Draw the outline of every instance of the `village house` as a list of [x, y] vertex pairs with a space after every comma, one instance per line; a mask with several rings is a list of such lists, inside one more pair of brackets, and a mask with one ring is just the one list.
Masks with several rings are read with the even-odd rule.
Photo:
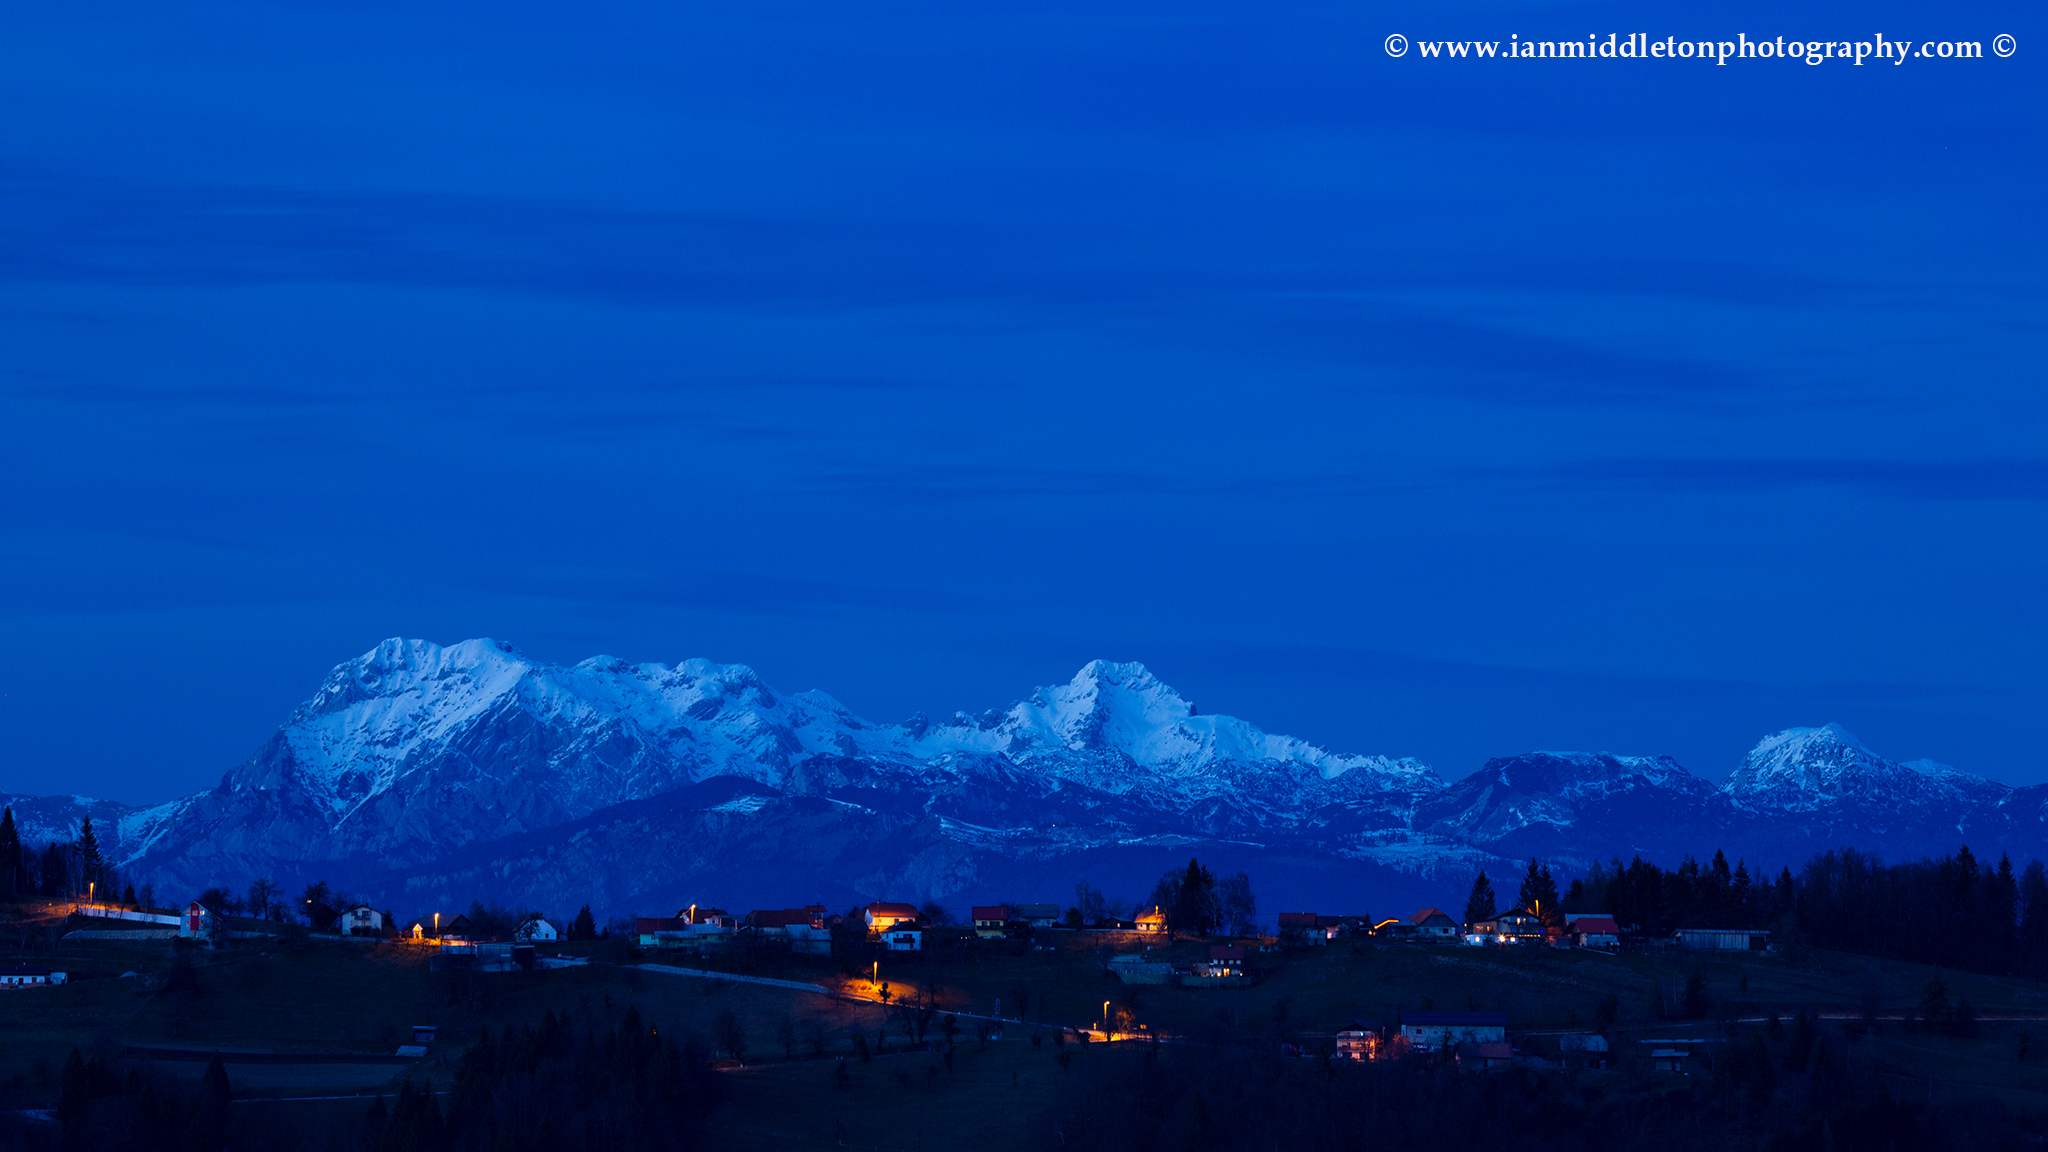
[[1013, 910], [1014, 917], [1025, 921], [1033, 930], [1059, 927], [1061, 920], [1061, 910], [1058, 904], [1036, 903], [1016, 905]]
[[898, 924], [915, 922], [918, 918], [918, 911], [912, 904], [901, 903], [875, 902], [868, 905], [863, 912], [866, 927], [870, 934], [877, 936]]
[[1283, 939], [1311, 945], [1324, 945], [1337, 935], [1338, 918], [1319, 915], [1313, 912], [1282, 912], [1277, 914], [1277, 932]]
[[1643, 1038], [1638, 1041], [1639, 1050], [1647, 1054], [1647, 1059], [1653, 1072], [1684, 1074], [1705, 1070], [1711, 1067], [1716, 1045], [1722, 1043], [1721, 1038], [1677, 1037]]
[[1469, 925], [1464, 939], [1467, 944], [1498, 944], [1541, 943], [1544, 938], [1543, 924], [1539, 918], [1517, 908], [1488, 920], [1476, 921]]
[[921, 950], [924, 932], [914, 921], [897, 923], [882, 932], [881, 937], [886, 949], [892, 952], [913, 952]]
[[1148, 935], [1164, 937], [1169, 936], [1169, 923], [1167, 915], [1156, 905], [1153, 909], [1138, 916], [1135, 922], [1135, 931], [1142, 935]]
[[1567, 1068], [1596, 1069], [1608, 1067], [1610, 1052], [1610, 1045], [1606, 1037], [1597, 1033], [1567, 1034], [1559, 1036], [1560, 1060]]
[[1003, 937], [1006, 932], [1006, 926], [1012, 917], [1013, 911], [1008, 905], [994, 905], [992, 906], [972, 906], [971, 911], [971, 920], [976, 936], [985, 939], [994, 939]]
[[1424, 1052], [1437, 1051], [1468, 1042], [1486, 1044], [1505, 1042], [1508, 1019], [1504, 1012], [1405, 1012], [1400, 1015], [1401, 1037], [1415, 1050]]
[[792, 952], [803, 954], [830, 954], [830, 936], [827, 909], [822, 905], [812, 905], [802, 908], [752, 911], [745, 919], [742, 929], [761, 940], [779, 945], [787, 945]]
[[1176, 982], [1176, 973], [1172, 964], [1163, 960], [1156, 960], [1143, 953], [1126, 953], [1111, 957], [1107, 965], [1108, 971], [1117, 976], [1121, 983], [1128, 985], [1169, 985]]
[[532, 913], [514, 930], [513, 940], [525, 942], [552, 942], [560, 939], [560, 932], [552, 923], [538, 913]]
[[1567, 916], [1566, 929], [1580, 947], [1613, 949], [1620, 945], [1620, 929], [1612, 917], [1605, 914], [1574, 914]]
[[383, 937], [391, 926], [384, 913], [368, 905], [357, 905], [342, 912], [336, 920], [336, 931], [343, 936], [360, 937]]
[[1765, 930], [1687, 928], [1679, 928], [1675, 937], [1678, 948], [1690, 950], [1744, 951], [1762, 951], [1768, 949], [1770, 932]]
[[687, 935], [688, 929], [687, 921], [677, 918], [638, 917], [635, 921], [635, 931], [638, 944], [643, 948], [661, 947], [666, 943]]
[[1453, 941], [1460, 935], [1459, 924], [1440, 909], [1429, 907], [1420, 910], [1410, 918], [1409, 923], [1414, 926], [1416, 936], [1422, 939], [1436, 941]]
[[1249, 983], [1245, 962], [1245, 952], [1242, 946], [1211, 945], [1207, 962], [1198, 962], [1191, 966], [1190, 975], [1183, 985], [1193, 987], [1234, 987]]
[[1353, 1029], [1338, 1032], [1335, 1039], [1336, 1055], [1338, 1059], [1357, 1061], [1367, 1061], [1372, 1059], [1377, 1046], [1377, 1038], [1371, 1033], [1363, 1030]]
[[722, 947], [731, 941], [737, 930], [735, 919], [723, 909], [707, 908], [692, 905], [680, 910], [673, 918], [637, 918], [636, 933], [642, 948], [665, 948], [701, 951], [707, 948]]
[[1504, 1041], [1493, 1042], [1461, 1041], [1455, 1046], [1454, 1057], [1460, 1067], [1477, 1070], [1494, 1070], [1506, 1068], [1511, 1064], [1513, 1057], [1512, 1045]]
[[44, 966], [9, 966], [0, 968], [0, 990], [12, 990], [59, 985], [67, 983], [67, 972], [56, 971]]
[[1419, 938], [1414, 925], [1403, 918], [1389, 918], [1375, 924], [1372, 929], [1372, 935], [1377, 938], [1395, 941], [1414, 941]]

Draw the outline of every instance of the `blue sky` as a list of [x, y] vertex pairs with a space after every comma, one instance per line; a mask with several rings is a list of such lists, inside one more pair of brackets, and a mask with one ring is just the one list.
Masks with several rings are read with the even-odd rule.
[[[1531, 747], [1666, 753], [1717, 779], [1766, 731], [1839, 720], [1887, 756], [1932, 757], [2015, 783], [2048, 780], [2043, 589], [2048, 588], [2043, 21], [2029, 6], [1366, 5], [1097, 3], [1028, 5], [187, 5], [0, 12], [0, 720], [0, 789], [154, 800], [205, 786], [254, 749], [333, 666], [387, 636], [500, 637], [541, 658], [744, 661], [787, 691], [819, 686], [875, 720], [1000, 705], [1097, 657], [1143, 661], [1203, 706], [1345, 750], [1421, 756], [1451, 778]], [[1382, 39], [1571, 38], [1607, 34], [2018, 41], [2013, 58], [1887, 64], [1395, 60]]]

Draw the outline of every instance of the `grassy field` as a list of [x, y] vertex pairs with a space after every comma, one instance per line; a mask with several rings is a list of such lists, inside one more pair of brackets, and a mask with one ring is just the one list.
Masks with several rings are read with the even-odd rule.
[[[52, 963], [76, 974], [67, 986], [0, 994], [0, 1096], [8, 1107], [46, 1107], [55, 1095], [55, 1073], [72, 1047], [113, 1057], [128, 1045], [297, 1053], [394, 1053], [416, 1024], [438, 1025], [441, 1039], [417, 1065], [230, 1063], [230, 1077], [243, 1098], [387, 1092], [407, 1074], [446, 1086], [460, 1050], [483, 1029], [528, 1024], [550, 1011], [601, 1033], [632, 1007], [668, 1035], [716, 1036], [720, 1015], [732, 1012], [745, 1038], [742, 1063], [721, 1052], [728, 1102], [715, 1123], [730, 1139], [795, 1146], [919, 1148], [926, 1138], [1004, 1146], [1050, 1107], [1062, 1076], [1087, 1074], [1088, 1050], [1062, 1071], [1049, 1042], [1053, 1028], [1097, 1022], [1107, 999], [1157, 1034], [1316, 1044], [1340, 1028], [1381, 1026], [1406, 1009], [1506, 1011], [1523, 1050], [1545, 1052], [1549, 1032], [1591, 1029], [1612, 997], [1613, 1034], [1626, 1054], [1642, 1036], [1717, 1035], [1742, 1041], [1768, 1017], [1806, 1010], [1847, 1018], [1875, 1013], [1879, 1025], [1851, 1045], [1853, 1055], [1913, 1094], [1986, 1092], [2037, 1112], [2048, 1108], [2048, 992], [2030, 981], [1941, 973], [1951, 998], [1968, 998], [1982, 1022], [1971, 1040], [1924, 1030], [1905, 1022], [1934, 973], [1925, 967], [1834, 953], [1726, 958], [1340, 944], [1258, 959], [1269, 968], [1254, 987], [1211, 990], [1143, 986], [1132, 998], [1102, 967], [1104, 940], [1060, 933], [1054, 951], [979, 950], [932, 957], [892, 957], [852, 977], [819, 960], [731, 958], [720, 963], [752, 975], [819, 983], [840, 996], [647, 971], [604, 961], [565, 969], [458, 977], [433, 971], [419, 948], [330, 942], [244, 942], [217, 951], [191, 947], [182, 965], [171, 942], [94, 941], [29, 952], [2, 962]], [[928, 1052], [847, 1061], [850, 1081], [841, 1086], [833, 1071], [858, 1030], [870, 1046], [903, 1044], [903, 1025], [871, 999], [885, 981], [894, 996], [928, 995], [964, 1025], [952, 1065]], [[1714, 1007], [1706, 1020], [1680, 1022], [1660, 1018], [1696, 967]], [[999, 1041], [978, 1042], [971, 1013], [1016, 1012], [1020, 988], [1030, 1007]], [[551, 949], [623, 959], [619, 945], [602, 942]], [[1168, 954], [1181, 961], [1206, 955], [1207, 942], [1176, 942]], [[162, 1062], [171, 1075], [197, 1075], [198, 1062]]]

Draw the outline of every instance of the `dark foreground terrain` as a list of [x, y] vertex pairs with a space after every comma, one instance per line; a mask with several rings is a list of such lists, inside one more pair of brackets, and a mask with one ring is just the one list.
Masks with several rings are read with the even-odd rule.
[[[1125, 987], [1101, 968], [1102, 952], [1135, 945], [1095, 933], [1056, 933], [1051, 951], [997, 943], [881, 962], [852, 975], [822, 959], [726, 956], [710, 978], [635, 967], [655, 960], [612, 940], [541, 948], [584, 965], [498, 974], [437, 971], [426, 948], [302, 937], [208, 947], [162, 940], [57, 942], [27, 908], [13, 922], [31, 950], [9, 960], [64, 968], [68, 985], [0, 994], [0, 1147], [412, 1149], [608, 1147], [1089, 1148], [1450, 1148], [1502, 1144], [1538, 1148], [2038, 1148], [2048, 1111], [2048, 993], [2039, 984], [1821, 951], [1724, 959], [1360, 944], [1254, 954], [1265, 969], [1249, 988]], [[1410, 1010], [1506, 1012], [1519, 1062], [1491, 1071], [1423, 1055], [1358, 1065], [1330, 1058], [1338, 1030], [1378, 1031]], [[1561, 1069], [1560, 1036], [1598, 1032], [1612, 1044], [1609, 1068]], [[1655, 1070], [1649, 1054], [1681, 1041], [1696, 1054], [1680, 1072]], [[423, 1054], [400, 1054], [419, 1024], [437, 1029]], [[817, 984], [822, 992], [747, 982], [743, 977]], [[1180, 941], [1173, 950], [1191, 959], [1207, 942]]]

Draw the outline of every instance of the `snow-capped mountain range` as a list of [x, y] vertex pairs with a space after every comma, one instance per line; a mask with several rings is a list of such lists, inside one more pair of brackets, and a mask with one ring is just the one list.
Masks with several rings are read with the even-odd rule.
[[1841, 842], [1896, 856], [1955, 848], [2039, 856], [2048, 837], [2048, 787], [2014, 788], [1929, 762], [1887, 762], [1835, 724], [1769, 735], [1718, 788], [1667, 758], [1539, 752], [1495, 760], [1455, 784], [1413, 759], [1337, 754], [1228, 716], [1205, 715], [1140, 665], [1092, 661], [1065, 684], [1042, 688], [1004, 710], [875, 725], [822, 692], [778, 693], [747, 667], [694, 660], [671, 666], [595, 658], [567, 668], [536, 661], [488, 638], [447, 646], [395, 638], [338, 667], [255, 755], [198, 795], [142, 809], [78, 797], [8, 798], [29, 844], [70, 837], [86, 814], [124, 870], [167, 894], [270, 876], [293, 884], [318, 878], [395, 908], [420, 911], [485, 898], [567, 912], [588, 901], [601, 912], [664, 911], [691, 900], [742, 907], [932, 897], [951, 903], [1063, 897], [1078, 879], [1138, 898], [1167, 865], [1194, 853], [1215, 867], [1250, 870], [1270, 902], [1355, 910], [1452, 900], [1472, 872], [1536, 853], [1568, 870], [1598, 857], [1730, 851], [1772, 869]]

